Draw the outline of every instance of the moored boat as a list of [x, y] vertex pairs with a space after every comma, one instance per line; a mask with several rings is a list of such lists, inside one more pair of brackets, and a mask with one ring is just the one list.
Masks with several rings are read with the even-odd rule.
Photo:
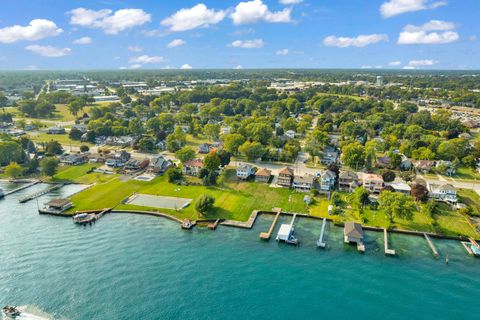
[[95, 219], [95, 214], [93, 213], [79, 213], [75, 215], [74, 214], [73, 219], [74, 223], [81, 224], [85, 224], [93, 222]]
[[193, 226], [192, 222], [188, 219], [184, 219], [181, 225], [181, 228], [184, 229], [191, 229]]
[[10, 318], [14, 318], [21, 315], [21, 313], [16, 307], [12, 306], [4, 306], [2, 309], [2, 313], [3, 311], [4, 315]]

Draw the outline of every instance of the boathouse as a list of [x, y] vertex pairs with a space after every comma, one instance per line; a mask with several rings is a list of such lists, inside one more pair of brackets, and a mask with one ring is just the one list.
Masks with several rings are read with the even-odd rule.
[[347, 243], [351, 243], [362, 244], [363, 242], [364, 236], [362, 227], [360, 224], [353, 222], [346, 222], [344, 226], [344, 242]]
[[45, 211], [54, 212], [60, 213], [72, 207], [73, 206], [72, 202], [68, 199], [52, 199], [52, 200], [45, 204]]

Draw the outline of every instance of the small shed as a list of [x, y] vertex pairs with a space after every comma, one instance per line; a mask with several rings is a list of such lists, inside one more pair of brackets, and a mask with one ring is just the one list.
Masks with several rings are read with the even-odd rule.
[[359, 244], [363, 243], [364, 235], [362, 226], [360, 224], [353, 222], [346, 222], [344, 226], [344, 239], [345, 243], [355, 243]]
[[293, 226], [290, 224], [282, 224], [280, 227], [280, 228], [277, 235], [277, 240], [288, 241], [293, 231]]

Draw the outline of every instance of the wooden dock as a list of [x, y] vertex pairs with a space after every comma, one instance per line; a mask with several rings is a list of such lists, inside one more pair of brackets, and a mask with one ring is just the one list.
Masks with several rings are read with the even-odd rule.
[[277, 213], [276, 214], [272, 223], [268, 231], [269, 232], [261, 232], [259, 236], [261, 240], [268, 240], [270, 239], [279, 217], [280, 217], [281, 213], [281, 209], [277, 208], [276, 208], [273, 210]]
[[461, 241], [461, 243], [469, 255], [473, 256], [475, 255], [473, 251], [470, 246], [472, 244], [469, 242]]
[[424, 236], [426, 240], [432, 251], [433, 255], [437, 258], [439, 257], [439, 253], [431, 240], [429, 236], [425, 233], [424, 232]]
[[396, 254], [395, 250], [391, 249], [389, 249], [388, 242], [388, 236], [386, 228], [384, 228], [384, 251], [386, 255], [390, 255], [392, 256], [396, 255]]
[[25, 203], [31, 200], [35, 199], [52, 191], [59, 189], [65, 185], [63, 184], [56, 184], [46, 189], [33, 194], [28, 195], [19, 199], [19, 203]]
[[217, 219], [215, 222], [208, 224], [208, 228], [212, 230], [216, 230], [217, 227], [220, 222], [220, 219]]
[[326, 246], [326, 244], [323, 239], [324, 238], [324, 234], [325, 228], [327, 223], [326, 218], [323, 218], [322, 228], [321, 229], [321, 233], [319, 238], [317, 242], [317, 247], [325, 248]]
[[5, 192], [4, 196], [10, 195], [20, 191], [28, 188], [41, 182], [38, 180], [36, 181], [34, 181], [28, 184], [15, 189], [11, 190], [7, 192]]

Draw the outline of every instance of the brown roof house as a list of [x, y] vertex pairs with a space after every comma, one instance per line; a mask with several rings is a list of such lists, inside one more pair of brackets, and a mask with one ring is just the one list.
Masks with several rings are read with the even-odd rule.
[[430, 172], [435, 165], [435, 161], [427, 160], [417, 160], [419, 161], [414, 161], [414, 166], [417, 172], [426, 173]]
[[203, 160], [201, 159], [195, 159], [193, 160], [189, 160], [184, 162], [182, 168], [182, 172], [184, 175], [195, 176], [199, 176], [201, 170], [203, 166]]
[[340, 171], [339, 176], [339, 189], [343, 191], [354, 192], [352, 191], [360, 185], [359, 181], [358, 176], [355, 172], [351, 171]]
[[268, 183], [271, 177], [271, 171], [265, 168], [263, 168], [261, 169], [255, 173], [255, 181], [261, 183]]
[[285, 167], [279, 171], [277, 183], [278, 185], [286, 187], [290, 187], [291, 186], [294, 175], [294, 170], [289, 167]]

